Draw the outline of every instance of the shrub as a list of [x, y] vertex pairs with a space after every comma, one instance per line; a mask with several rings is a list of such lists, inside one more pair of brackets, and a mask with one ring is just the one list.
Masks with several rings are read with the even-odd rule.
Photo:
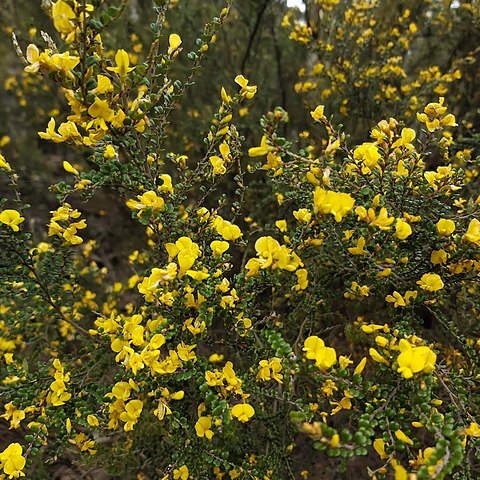
[[[201, 154], [189, 155], [168, 146], [198, 69], [230, 11], [230, 2], [206, 25], [191, 51], [177, 32], [164, 33], [169, 1], [156, 0], [151, 45], [143, 62], [121, 48], [105, 49], [109, 25], [122, 15], [126, 1], [114, 8], [99, 0], [91, 3], [59, 0], [49, 8], [60, 42], [45, 34], [46, 47], [30, 44], [25, 49], [26, 72], [58, 84], [71, 110], [65, 120], [51, 119], [39, 137], [81, 151], [77, 162], [62, 161], [69, 179], [51, 186], [59, 202], [41, 238], [28, 228], [29, 206], [22, 199], [19, 175], [2, 155], [0, 169], [8, 181], [10, 195], [0, 201], [1, 274], [0, 313], [3, 418], [20, 435], [0, 452], [4, 478], [48, 478], [47, 466], [73, 448], [85, 463], [92, 462], [123, 478], [203, 479], [218, 478], [273, 479], [308, 478], [310, 445], [326, 474], [346, 475], [363, 456], [362, 477], [406, 479], [477, 478], [479, 459], [478, 388], [480, 232], [478, 187], [474, 184], [479, 162], [454, 144], [457, 120], [442, 97], [419, 108], [415, 124], [392, 118], [382, 119], [355, 145], [322, 104], [311, 110], [312, 126], [324, 142], [302, 135], [301, 144], [282, 136], [289, 114], [279, 107], [261, 119], [263, 135], [243, 159], [246, 143], [236, 123], [239, 107], [254, 101], [258, 88], [240, 74], [220, 91]], [[133, 251], [124, 252], [116, 240], [106, 247], [124, 257], [119, 269], [105, 267], [96, 259], [97, 239], [88, 240], [91, 231], [101, 232], [108, 212], [84, 213], [103, 191], [130, 213]], [[175, 64], [181, 56], [192, 63], [186, 77], [176, 77]], [[262, 182], [263, 198], [252, 185]]]

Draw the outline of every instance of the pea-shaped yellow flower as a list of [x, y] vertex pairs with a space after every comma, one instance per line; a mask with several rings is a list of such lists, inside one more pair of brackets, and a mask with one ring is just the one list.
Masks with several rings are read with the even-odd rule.
[[211, 429], [212, 424], [211, 417], [209, 416], [201, 416], [198, 420], [195, 425], [195, 430], [198, 437], [204, 437], [208, 439], [209, 440], [211, 440], [214, 434], [214, 433]]
[[20, 213], [15, 210], [11, 209], [6, 209], [0, 213], [0, 222], [10, 227], [13, 231], [17, 232], [19, 229], [18, 225], [26, 219], [20, 215]]
[[212, 250], [214, 255], [216, 256], [220, 256], [228, 250], [230, 245], [227, 241], [221, 241], [215, 240], [210, 243], [210, 247]]
[[169, 35], [169, 43], [168, 54], [171, 55], [174, 51], [178, 49], [182, 43], [182, 39], [181, 38], [178, 34], [174, 33]]
[[448, 219], [440, 219], [437, 223], [436, 225], [438, 234], [442, 237], [448, 236], [452, 234], [454, 232], [455, 228], [455, 224], [452, 220]]
[[407, 238], [412, 234], [412, 230], [409, 224], [403, 220], [398, 218], [395, 227], [395, 236], [401, 240], [405, 240]]
[[326, 118], [324, 114], [324, 107], [323, 105], [319, 105], [314, 109], [316, 110], [311, 111], [310, 114], [313, 119], [317, 121], [326, 120]]
[[422, 276], [420, 280], [416, 282], [423, 290], [430, 292], [434, 292], [439, 290], [443, 288], [444, 284], [441, 278], [438, 274], [431, 273], [427, 273]]
[[119, 49], [115, 55], [115, 59], [116, 67], [107, 67], [107, 70], [117, 73], [122, 80], [126, 77], [128, 73], [135, 69], [133, 67], [129, 67], [130, 61], [128, 53], [124, 49]]
[[480, 437], [480, 426], [475, 422], [471, 422], [469, 427], [464, 429], [464, 434], [472, 437], [476, 437], [476, 438]]
[[52, 4], [52, 8], [51, 12], [54, 25], [55, 29], [61, 33], [67, 35], [75, 29], [74, 24], [69, 20], [73, 20], [76, 16], [74, 11], [64, 0], [59, 0]]
[[0, 156], [0, 169], [3, 169], [10, 172], [11, 168], [9, 164], [6, 160], [4, 156], [1, 153]]
[[211, 164], [213, 168], [213, 175], [223, 175], [226, 173], [226, 169], [224, 160], [220, 157], [215, 155], [209, 158]]
[[260, 144], [260, 146], [256, 147], [251, 147], [248, 151], [249, 156], [252, 157], [257, 157], [266, 155], [266, 154], [272, 150], [273, 150], [273, 147], [269, 146], [267, 143], [267, 139], [265, 135], [263, 135]]
[[232, 407], [231, 412], [232, 416], [236, 418], [241, 422], [244, 423], [250, 420], [250, 419], [255, 413], [255, 412], [254, 408], [250, 405], [246, 403], [242, 403], [244, 404], [236, 404], [236, 405]]
[[68, 172], [78, 176], [80, 172], [67, 161], [63, 161], [63, 166], [64, 170]]
[[249, 81], [250, 80], [246, 79], [243, 75], [237, 75], [235, 78], [235, 82], [241, 87], [240, 92], [239, 92], [241, 96], [247, 99], [251, 99], [257, 92], [257, 86], [248, 85]]
[[327, 370], [335, 364], [337, 360], [336, 352], [333, 348], [325, 346], [324, 341], [317, 336], [310, 336], [305, 340], [304, 345], [303, 351], [307, 351], [306, 355], [308, 359], [315, 360], [317, 367], [321, 370]]
[[414, 374], [422, 372], [425, 373], [430, 373], [435, 369], [436, 355], [428, 346], [412, 346], [407, 340], [403, 339], [399, 343], [399, 348], [401, 352], [397, 360], [399, 366], [397, 372], [401, 374], [403, 378], [407, 379], [412, 378]]
[[381, 154], [380, 154], [376, 145], [370, 142], [366, 142], [356, 148], [353, 153], [354, 160], [361, 166], [362, 173], [367, 174], [371, 174], [371, 168], [376, 167], [378, 163], [381, 158]]
[[373, 442], [373, 446], [376, 452], [380, 457], [383, 460], [389, 458], [388, 454], [386, 454], [385, 449], [385, 443], [383, 439], [379, 438], [378, 438]]
[[189, 470], [187, 466], [186, 465], [182, 465], [179, 469], [174, 469], [173, 474], [173, 476], [174, 480], [188, 480], [189, 476]]
[[340, 192], [329, 191], [319, 187], [316, 187], [313, 195], [314, 213], [331, 214], [334, 216], [336, 222], [340, 222], [353, 207], [355, 203], [355, 199], [346, 193]]
[[397, 439], [406, 444], [413, 445], [413, 441], [401, 430], [399, 429], [395, 431], [395, 435]]
[[218, 234], [222, 236], [224, 240], [229, 241], [233, 241], [239, 238], [243, 235], [240, 228], [237, 225], [233, 224], [227, 220], [225, 220], [221, 217], [217, 216], [213, 222], [213, 225], [216, 230]]
[[121, 413], [119, 418], [125, 423], [124, 427], [124, 431], [129, 431], [133, 430], [134, 425], [136, 424], [141, 414], [143, 407], [143, 401], [135, 399], [128, 402], [125, 406], [125, 411]]
[[17, 443], [12, 443], [2, 452], [0, 453], [0, 457], [1, 467], [5, 475], [8, 475], [8, 478], [18, 478], [25, 475], [22, 471], [25, 466], [27, 460], [22, 456], [23, 450], [21, 445]]
[[462, 239], [475, 244], [480, 247], [480, 221], [477, 219], [472, 219], [469, 224], [467, 231], [463, 237], [464, 238]]

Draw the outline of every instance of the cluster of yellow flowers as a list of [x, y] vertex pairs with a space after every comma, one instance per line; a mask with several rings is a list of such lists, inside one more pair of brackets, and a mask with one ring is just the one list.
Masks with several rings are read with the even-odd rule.
[[76, 220], [82, 215], [77, 209], [73, 209], [70, 204], [66, 203], [56, 210], [51, 212], [52, 216], [51, 220], [48, 226], [48, 236], [56, 236], [61, 238], [66, 242], [72, 245], [77, 245], [83, 242], [83, 239], [77, 235], [78, 230], [85, 229], [87, 226], [85, 219], [83, 219], [73, 222], [71, 220]]
[[57, 357], [53, 362], [53, 366], [55, 370], [53, 374], [55, 379], [50, 385], [50, 391], [47, 397], [47, 401], [53, 406], [57, 407], [65, 404], [73, 396], [67, 390], [66, 384], [70, 381], [70, 373], [65, 373], [64, 368], [59, 359]]
[[257, 253], [257, 258], [253, 258], [249, 259], [245, 266], [248, 276], [258, 276], [260, 269], [267, 269], [269, 268], [273, 270], [278, 269], [286, 270], [292, 272], [296, 270], [299, 266], [303, 266], [303, 263], [296, 253], [284, 245], [280, 245], [280, 243], [272, 237], [268, 236], [259, 238], [255, 243], [255, 249]]
[[336, 352], [334, 348], [325, 346], [325, 344], [323, 340], [316, 336], [309, 336], [305, 341], [303, 350], [306, 351], [306, 356], [308, 359], [315, 360], [315, 364], [319, 369], [323, 370], [327, 370], [333, 366], [337, 361], [337, 357]]
[[369, 353], [372, 359], [376, 362], [384, 364], [388, 366], [393, 363], [392, 353], [396, 351], [401, 352], [395, 359], [397, 366], [396, 370], [403, 378], [408, 379], [419, 373], [428, 374], [435, 371], [436, 355], [432, 349], [428, 346], [422, 345], [417, 345], [423, 341], [415, 336], [409, 339], [402, 338], [398, 341], [398, 332], [394, 331], [390, 338], [376, 333], [380, 330], [389, 335], [391, 329], [386, 325], [369, 324], [361, 327], [364, 332], [368, 334], [375, 334], [375, 343], [382, 348], [383, 355], [374, 348], [370, 348]]
[[341, 222], [344, 217], [351, 211], [355, 203], [354, 199], [350, 194], [328, 190], [326, 190], [320, 187], [316, 187], [313, 194], [314, 213], [319, 214], [330, 214], [334, 216], [336, 222]]

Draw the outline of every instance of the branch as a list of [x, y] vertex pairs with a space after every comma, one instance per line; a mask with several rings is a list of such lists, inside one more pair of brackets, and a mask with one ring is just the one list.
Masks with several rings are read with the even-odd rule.
[[246, 65], [256, 36], [258, 31], [264, 14], [267, 7], [271, 0], [265, 0], [258, 11], [255, 23], [248, 42], [246, 51], [241, 64], [241, 73], [244, 74]]

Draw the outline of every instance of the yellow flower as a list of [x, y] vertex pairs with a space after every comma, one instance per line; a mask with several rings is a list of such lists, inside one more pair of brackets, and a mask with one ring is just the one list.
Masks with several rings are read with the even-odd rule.
[[110, 159], [115, 157], [116, 156], [116, 152], [114, 147], [110, 144], [108, 144], [105, 148], [103, 155], [105, 159]]
[[222, 236], [224, 240], [231, 241], [235, 240], [239, 238], [243, 235], [239, 227], [224, 219], [219, 216], [217, 216], [214, 221], [213, 224], [214, 227], [221, 236]]
[[378, 438], [374, 440], [373, 445], [373, 446], [375, 450], [382, 460], [386, 459], [389, 457], [387, 453], [386, 455], [385, 448], [385, 443], [383, 439], [379, 438]]
[[171, 176], [168, 174], [162, 174], [158, 177], [163, 181], [162, 185], [158, 187], [158, 191], [165, 192], [171, 195], [174, 193]]
[[382, 363], [386, 365], [389, 365], [389, 363], [376, 349], [372, 348], [370, 348], [369, 351], [369, 353], [371, 357], [374, 361], [378, 363]]
[[399, 343], [399, 348], [401, 352], [397, 359], [399, 367], [398, 367], [397, 372], [401, 374], [403, 378], [407, 379], [412, 378], [415, 373], [423, 372], [424, 373], [430, 373], [435, 369], [436, 355], [428, 346], [412, 346], [406, 339], [401, 339]]
[[200, 281], [202, 281], [210, 277], [210, 274], [207, 273], [203, 271], [193, 270], [190, 269], [186, 271], [186, 274], [195, 280]]
[[4, 474], [10, 476], [7, 478], [18, 478], [25, 475], [22, 471], [26, 463], [26, 459], [22, 456], [23, 448], [20, 444], [16, 443], [12, 443], [4, 450], [0, 453], [0, 457], [1, 467], [3, 470]]
[[193, 345], [187, 345], [182, 342], [177, 346], [177, 348], [178, 356], [181, 360], [186, 362], [192, 360], [192, 361], [196, 361], [196, 355], [194, 350], [196, 346], [195, 344]]
[[1, 153], [0, 155], [0, 167], [1, 169], [5, 169], [6, 171], [10, 171], [11, 169], [10, 165], [9, 164], [5, 159], [5, 158]]
[[471, 422], [469, 427], [463, 430], [463, 433], [468, 436], [475, 437], [480, 437], [480, 426], [475, 422]]
[[394, 291], [391, 295], [387, 295], [385, 298], [387, 302], [392, 303], [393, 303], [395, 308], [400, 307], [402, 307], [406, 305], [406, 303], [404, 299], [400, 293], [396, 291]]
[[212, 250], [214, 255], [216, 256], [220, 256], [228, 250], [230, 246], [228, 242], [215, 240], [210, 243], [210, 247]]
[[187, 466], [183, 465], [179, 469], [175, 469], [174, 468], [173, 475], [174, 480], [188, 480], [189, 476], [189, 470]]
[[435, 265], [439, 264], [443, 264], [447, 262], [449, 255], [442, 249], [438, 250], [436, 250], [432, 251], [430, 259], [431, 263]]
[[443, 126], [457, 126], [454, 115], [450, 114], [443, 116], [446, 112], [446, 108], [447, 107], [443, 106], [444, 101], [444, 97], [440, 97], [438, 103], [436, 102], [429, 103], [424, 109], [424, 113], [417, 113], [417, 120], [425, 124], [429, 132], [433, 132]]
[[164, 246], [167, 250], [171, 259], [177, 256], [178, 263], [180, 267], [179, 276], [183, 275], [186, 271], [190, 269], [196, 260], [200, 255], [200, 249], [197, 244], [193, 242], [190, 238], [186, 237], [181, 237], [174, 243], [168, 243]]
[[480, 221], [477, 219], [472, 219], [469, 224], [467, 231], [463, 237], [463, 239], [467, 241], [475, 244], [480, 247]]
[[281, 231], [279, 232], [286, 232], [287, 230], [287, 225], [286, 220], [282, 219], [283, 220], [277, 220], [275, 223], [276, 227]]
[[261, 145], [257, 147], [253, 147], [248, 150], [248, 155], [251, 157], [257, 157], [266, 155], [269, 152], [273, 150], [273, 147], [267, 144], [267, 140], [265, 135], [263, 135], [260, 144]]
[[128, 53], [124, 49], [120, 49], [116, 52], [115, 59], [116, 67], [107, 67], [107, 70], [117, 73], [123, 82], [126, 77], [128, 73], [132, 71], [136, 67], [129, 67], [130, 61]]
[[353, 155], [354, 159], [361, 165], [362, 169], [362, 173], [367, 174], [371, 173], [371, 168], [377, 166], [379, 159], [380, 161], [381, 156], [376, 145], [370, 142], [366, 142], [361, 145], [355, 148]]
[[104, 94], [113, 91], [113, 85], [110, 79], [106, 76], [100, 74], [98, 75], [97, 76], [97, 87], [91, 91], [93, 92], [91, 93], [100, 94]]
[[125, 411], [121, 413], [119, 418], [125, 423], [124, 427], [124, 431], [129, 431], [133, 430], [134, 425], [138, 422], [138, 418], [140, 417], [143, 407], [143, 401], [136, 399], [134, 399], [125, 404]]
[[438, 234], [442, 237], [451, 235], [454, 232], [455, 228], [455, 224], [452, 220], [448, 219], [441, 219], [437, 222], [436, 226]]
[[309, 223], [311, 220], [312, 216], [311, 212], [307, 209], [306, 208], [302, 208], [298, 210], [293, 212], [293, 216], [300, 222], [305, 223]]
[[70, 20], [74, 19], [76, 16], [72, 8], [64, 1], [60, 0], [52, 4], [52, 17], [55, 29], [59, 32], [66, 35], [70, 33], [75, 29], [74, 24]]
[[246, 403], [241, 403], [243, 404], [236, 404], [236, 405], [232, 407], [231, 412], [232, 416], [236, 418], [241, 422], [244, 423], [249, 421], [251, 417], [255, 414], [255, 412], [254, 408], [250, 405]]
[[428, 273], [421, 276], [420, 280], [416, 282], [423, 290], [430, 292], [434, 292], [439, 290], [443, 288], [444, 284], [441, 278], [438, 274]]
[[324, 341], [317, 336], [310, 336], [305, 340], [303, 350], [307, 352], [306, 357], [315, 361], [316, 366], [321, 370], [327, 370], [335, 364], [337, 360], [336, 352], [334, 348], [328, 347], [325, 346]]
[[401, 219], [397, 219], [396, 225], [395, 227], [396, 231], [395, 234], [400, 240], [404, 240], [409, 237], [412, 233], [412, 229], [408, 223]]
[[236, 75], [235, 81], [241, 88], [240, 92], [239, 92], [241, 96], [247, 99], [251, 99], [257, 92], [257, 86], [248, 86], [249, 81], [242, 75], [238, 75], [237, 77]]
[[0, 214], [0, 222], [10, 227], [15, 232], [19, 231], [18, 225], [23, 222], [25, 218], [21, 216], [19, 212], [15, 210], [11, 209], [5, 209]]
[[308, 272], [307, 270], [302, 268], [303, 269], [297, 269], [295, 273], [297, 277], [297, 284], [292, 288], [297, 291], [306, 289], [309, 283], [308, 278]]
[[96, 97], [94, 102], [88, 109], [89, 115], [93, 118], [100, 118], [106, 121], [111, 121], [115, 114], [113, 110], [110, 107], [107, 101], [99, 99], [100, 98]]
[[364, 238], [362, 235], [357, 241], [355, 247], [349, 247], [347, 251], [353, 255], [367, 255], [368, 251], [364, 249], [366, 243]]
[[359, 363], [354, 370], [354, 375], [360, 375], [363, 371], [366, 365], [367, 359], [367, 357], [363, 357], [361, 361]]
[[393, 469], [394, 467], [395, 476], [395, 480], [408, 480], [408, 473], [407, 471], [402, 465], [396, 464], [392, 461]]
[[310, 112], [311, 117], [315, 120], [318, 121], [325, 120], [326, 118], [324, 114], [324, 106], [322, 105], [318, 105], [315, 109], [315, 110]]
[[346, 193], [330, 191], [324, 189], [320, 187], [316, 187], [313, 197], [314, 209], [314, 213], [331, 214], [334, 216], [336, 222], [340, 222], [353, 207], [355, 203], [355, 199]]
[[405, 169], [405, 164], [403, 160], [399, 160], [398, 164], [397, 165], [397, 169], [395, 173], [395, 175], [401, 176], [405, 176], [409, 174], [409, 171], [406, 167]]
[[223, 175], [226, 173], [226, 169], [224, 160], [220, 157], [215, 155], [210, 157], [209, 160], [213, 168], [213, 175]]
[[72, 166], [68, 161], [63, 161], [63, 166], [64, 170], [68, 172], [78, 176], [79, 175], [79, 171]]
[[171, 55], [174, 51], [178, 49], [182, 43], [182, 39], [181, 38], [178, 34], [174, 33], [169, 35], [169, 43], [168, 54]]
[[56, 132], [55, 131], [55, 119], [52, 117], [49, 121], [45, 132], [38, 132], [38, 135], [43, 139], [47, 140], [51, 140], [55, 143], [60, 143], [66, 141], [66, 139], [64, 138]]
[[413, 441], [401, 430], [399, 429], [394, 432], [397, 439], [404, 443], [411, 445], [413, 445]]
[[164, 202], [163, 198], [158, 196], [155, 191], [148, 191], [143, 194], [137, 196], [137, 200], [130, 199], [126, 203], [127, 207], [133, 210], [138, 210], [138, 217], [148, 208], [155, 212], [163, 210], [164, 206]]
[[209, 440], [211, 440], [214, 434], [212, 430], [211, 429], [212, 424], [211, 417], [209, 416], [201, 416], [197, 421], [195, 425], [195, 430], [198, 437], [204, 437], [208, 439]]
[[221, 87], [221, 98], [223, 103], [227, 105], [232, 101], [231, 96], [228, 95], [224, 87]]
[[403, 128], [401, 132], [401, 137], [392, 144], [393, 149], [394, 148], [399, 147], [403, 147], [409, 150], [413, 150], [414, 148], [413, 144], [412, 143], [416, 136], [416, 134], [414, 130], [410, 128]]
[[87, 416], [87, 422], [90, 426], [94, 427], [98, 427], [99, 425], [99, 421], [98, 419], [95, 415], [91, 415], [91, 414]]
[[10, 403], [5, 404], [5, 414], [0, 415], [0, 417], [4, 418], [5, 420], [10, 421], [10, 425], [9, 429], [16, 429], [20, 427], [20, 423], [25, 417], [25, 411], [20, 409], [20, 410], [15, 407], [12, 402], [8, 402]]
[[208, 360], [212, 363], [219, 363], [223, 361], [224, 359], [224, 355], [216, 353], [212, 353], [214, 354], [211, 354]]
[[281, 384], [283, 383], [282, 381], [283, 375], [280, 373], [282, 369], [281, 359], [275, 357], [268, 360], [261, 360], [259, 363], [259, 371], [257, 375], [257, 378], [263, 381], [267, 381], [274, 380]]
[[369, 325], [363, 325], [362, 324], [361, 329], [364, 333], [369, 334], [373, 333], [377, 331], [382, 330], [386, 333], [388, 333], [389, 329], [387, 324], [383, 325], [371, 324]]

